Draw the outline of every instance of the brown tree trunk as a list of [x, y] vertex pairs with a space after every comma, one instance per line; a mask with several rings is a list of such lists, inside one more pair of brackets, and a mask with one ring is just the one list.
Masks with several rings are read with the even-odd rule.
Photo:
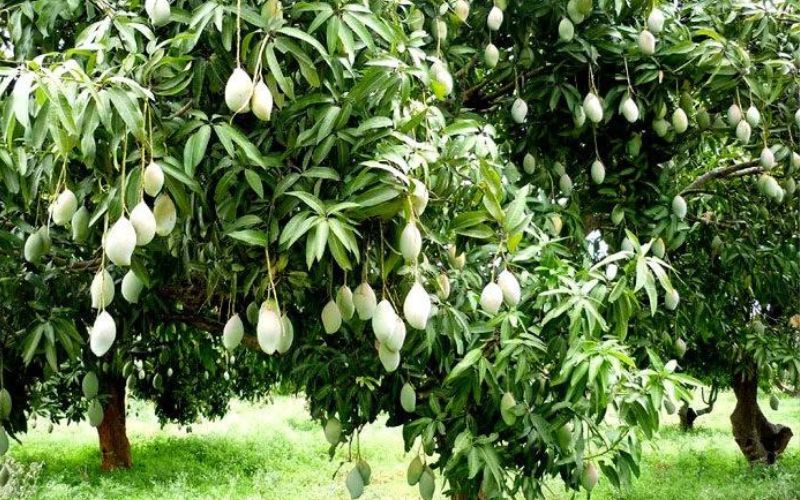
[[698, 410], [696, 410], [684, 402], [678, 413], [682, 430], [686, 432], [693, 430], [695, 421], [701, 416], [706, 415], [712, 411], [715, 403], [716, 397], [715, 395], [708, 403], [706, 407]]
[[470, 497], [470, 495], [466, 493], [455, 493], [451, 496], [451, 500], [484, 500], [484, 496], [482, 492], [477, 495], [478, 496]]
[[103, 419], [98, 431], [102, 460], [101, 468], [106, 471], [124, 468], [131, 468], [132, 464], [129, 441], [126, 434], [125, 414], [126, 410], [125, 402], [126, 392], [125, 381], [120, 378], [114, 378], [109, 385], [109, 397], [105, 406]]
[[680, 423], [681, 429], [686, 432], [694, 429], [694, 423], [698, 415], [696, 411], [685, 403], [684, 403], [678, 412]]
[[751, 463], [762, 462], [770, 464], [774, 463], [779, 455], [785, 450], [793, 434], [790, 428], [779, 424], [770, 423], [765, 417], [761, 411], [757, 401], [757, 376], [748, 374], [734, 374], [732, 386], [737, 400], [737, 404], [730, 418], [735, 439], [742, 452]]

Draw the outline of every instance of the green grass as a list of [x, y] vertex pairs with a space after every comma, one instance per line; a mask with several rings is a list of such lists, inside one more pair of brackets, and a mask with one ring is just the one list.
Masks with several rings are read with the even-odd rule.
[[[96, 432], [86, 424], [58, 427], [48, 434], [43, 423], [24, 437], [23, 446], [15, 445], [10, 455], [23, 465], [44, 464], [34, 489], [36, 498], [48, 499], [226, 498], [313, 499], [347, 498], [343, 476], [349, 470], [346, 464], [334, 479], [344, 454], [329, 462], [321, 429], [308, 418], [302, 399], [280, 397], [266, 407], [237, 403], [225, 419], [193, 425], [191, 433], [172, 424], [160, 429], [150, 407], [133, 402], [128, 424], [135, 467], [130, 471], [100, 473]], [[658, 439], [648, 446], [640, 478], [629, 491], [617, 492], [603, 480], [591, 498], [662, 499], [800, 499], [800, 440], [796, 436], [777, 467], [751, 469], [740, 455], [730, 433], [728, 418], [734, 403], [730, 394], [722, 394], [714, 412], [697, 420], [698, 430], [686, 436], [677, 427], [677, 417], [668, 417]], [[373, 470], [373, 480], [362, 499], [418, 499], [415, 488], [405, 484], [405, 469], [410, 458], [404, 455], [400, 431], [375, 424], [362, 434], [362, 449]], [[772, 420], [793, 425], [800, 434], [800, 400], [784, 399], [779, 412], [766, 411]], [[571, 498], [557, 481], [552, 481], [550, 499]]]

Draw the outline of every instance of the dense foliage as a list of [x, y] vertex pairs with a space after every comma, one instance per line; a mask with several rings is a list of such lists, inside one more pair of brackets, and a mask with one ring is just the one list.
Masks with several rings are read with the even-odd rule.
[[[544, 477], [560, 475], [570, 488], [593, 487], [598, 469], [616, 485], [638, 474], [641, 440], [656, 431], [662, 404], [671, 410], [692, 383], [667, 360], [687, 352], [685, 369], [720, 379], [741, 365], [797, 385], [800, 367], [797, 330], [787, 320], [798, 308], [797, 200], [794, 194], [800, 49], [800, 14], [793, 2], [693, 1], [674, 6], [635, 1], [414, 2], [316, 3], [93, 0], [89, 2], [5, 2], [0, 8], [10, 55], [0, 68], [0, 222], [3, 386], [11, 391], [13, 407], [6, 429], [20, 432], [30, 411], [75, 417], [104, 399], [104, 383], [125, 376], [136, 394], [154, 400], [161, 417], [181, 421], [223, 413], [229, 396], [258, 397], [280, 382], [303, 391], [334, 448], [386, 411], [391, 425], [403, 425], [407, 448], [420, 450], [409, 472], [427, 498], [439, 474], [453, 493], [491, 497], [540, 494]], [[99, 400], [79, 388], [88, 370], [101, 375]], [[347, 476], [351, 493], [368, 482], [363, 463]], [[243, 344], [269, 353], [235, 351], [243, 329]], [[111, 301], [106, 288], [108, 270], [118, 290]], [[377, 311], [363, 283], [376, 293]], [[358, 438], [349, 443], [358, 459]]]

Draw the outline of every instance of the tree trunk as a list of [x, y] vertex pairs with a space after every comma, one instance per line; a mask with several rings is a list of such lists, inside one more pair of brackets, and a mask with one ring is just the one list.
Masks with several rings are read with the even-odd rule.
[[682, 430], [686, 432], [693, 430], [695, 421], [700, 417], [713, 411], [717, 396], [717, 389], [713, 388], [707, 401], [703, 394], [703, 401], [708, 405], [704, 408], [696, 410], [688, 405], [688, 403], [684, 402], [678, 413]]
[[476, 496], [472, 497], [467, 493], [455, 493], [451, 495], [451, 500], [484, 500], [484, 496], [482, 492]]
[[132, 467], [130, 444], [126, 434], [125, 414], [126, 410], [125, 401], [126, 393], [125, 380], [114, 377], [109, 386], [109, 397], [105, 406], [103, 419], [98, 431], [102, 460], [101, 468], [106, 471], [123, 468], [127, 469]]
[[742, 452], [751, 463], [762, 462], [770, 464], [774, 463], [779, 455], [785, 450], [793, 434], [790, 428], [779, 424], [770, 423], [765, 417], [761, 411], [757, 401], [757, 376], [746, 374], [734, 374], [732, 386], [736, 397], [737, 403], [730, 418], [735, 439]]
[[682, 430], [686, 432], [694, 429], [694, 423], [698, 415], [698, 413], [684, 402], [678, 413], [680, 420], [680, 425]]

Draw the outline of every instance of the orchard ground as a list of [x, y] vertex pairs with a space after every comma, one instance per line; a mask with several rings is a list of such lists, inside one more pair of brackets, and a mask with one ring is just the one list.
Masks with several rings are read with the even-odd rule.
[[[27, 466], [43, 463], [34, 488], [36, 498], [49, 499], [219, 498], [346, 499], [344, 478], [350, 467], [347, 463], [333, 478], [346, 453], [340, 452], [334, 461], [329, 461], [321, 427], [309, 418], [301, 398], [279, 397], [267, 405], [236, 403], [225, 419], [195, 424], [190, 433], [172, 424], [160, 429], [151, 406], [134, 401], [129, 404], [128, 428], [135, 465], [131, 471], [100, 473], [96, 431], [87, 424], [57, 426], [48, 434], [46, 422], [40, 422], [11, 453], [12, 458]], [[777, 467], [750, 469], [732, 439], [728, 418], [735, 402], [730, 392], [721, 395], [713, 412], [697, 420], [695, 431], [686, 435], [678, 427], [677, 416], [666, 416], [659, 438], [647, 446], [641, 476], [621, 497], [628, 499], [800, 499], [800, 439], [795, 437]], [[382, 422], [368, 427], [361, 437], [362, 449], [373, 470], [373, 478], [362, 499], [417, 499], [417, 488], [406, 485], [405, 470], [411, 456], [404, 453], [400, 429], [386, 428]], [[770, 420], [791, 425], [800, 436], [800, 398], [782, 398], [779, 411], [771, 411], [766, 397], [759, 402]], [[602, 479], [592, 499], [620, 498], [620, 494]], [[558, 481], [551, 481], [549, 499], [571, 498]]]

